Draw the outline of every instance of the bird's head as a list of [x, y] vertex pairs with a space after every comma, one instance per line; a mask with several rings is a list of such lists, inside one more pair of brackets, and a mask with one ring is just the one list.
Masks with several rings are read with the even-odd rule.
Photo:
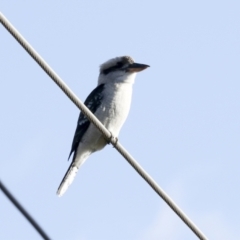
[[137, 72], [139, 72], [149, 67], [149, 65], [141, 64], [133, 62], [135, 61], [129, 56], [121, 56], [123, 57], [118, 57], [111, 59], [104, 63], [100, 66], [100, 72], [98, 84], [113, 82], [117, 83], [118, 82], [129, 82], [133, 83]]

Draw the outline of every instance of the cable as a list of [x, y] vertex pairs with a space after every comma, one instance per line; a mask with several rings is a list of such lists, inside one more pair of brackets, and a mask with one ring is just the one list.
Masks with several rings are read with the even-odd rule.
[[125, 149], [117, 140], [102, 124], [92, 113], [77, 97], [69, 88], [63, 81], [51, 68], [42, 58], [31, 46], [0, 12], [0, 21], [3, 25], [22, 46], [39, 65], [73, 102], [86, 116], [102, 133], [117, 150], [142, 177], [154, 190], [172, 209], [193, 232], [197, 235], [199, 239], [204, 240], [208, 240], [204, 235], [173, 201], [171, 199], [158, 185], [151, 177], [137, 162]]
[[1, 181], [0, 182], [0, 188], [7, 197], [14, 205], [24, 216], [30, 223], [35, 229], [42, 237], [42, 238], [46, 240], [50, 240], [50, 239], [44, 231], [38, 224], [30, 215], [16, 199], [7, 189]]

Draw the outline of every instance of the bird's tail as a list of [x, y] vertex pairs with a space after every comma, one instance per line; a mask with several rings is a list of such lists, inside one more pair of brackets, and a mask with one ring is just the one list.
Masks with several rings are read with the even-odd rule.
[[57, 194], [60, 198], [65, 192], [69, 186], [73, 181], [78, 171], [78, 167], [75, 165], [71, 164], [67, 171], [58, 188], [57, 193]]
[[82, 153], [78, 155], [77, 154], [75, 151], [72, 162], [67, 171], [59, 186], [57, 191], [57, 195], [60, 197], [65, 193], [69, 186], [73, 181], [78, 171], [78, 170], [86, 160], [89, 156], [92, 153], [88, 152]]

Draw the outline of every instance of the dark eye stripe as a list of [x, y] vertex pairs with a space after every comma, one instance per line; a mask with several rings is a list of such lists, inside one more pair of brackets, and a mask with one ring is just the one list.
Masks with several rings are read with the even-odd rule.
[[103, 74], [107, 75], [107, 74], [116, 70], [118, 70], [122, 68], [124, 64], [121, 62], [116, 62], [118, 63], [114, 66], [108, 68], [102, 71]]

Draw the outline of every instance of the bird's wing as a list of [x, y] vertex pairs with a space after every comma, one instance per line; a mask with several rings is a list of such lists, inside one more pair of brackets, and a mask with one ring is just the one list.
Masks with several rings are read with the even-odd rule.
[[[71, 149], [70, 154], [68, 159], [70, 158], [71, 154], [76, 152], [78, 146], [84, 134], [88, 128], [90, 124], [90, 122], [86, 116], [81, 112], [80, 112], [75, 133], [73, 140]], [[100, 84], [102, 85], [97, 86], [89, 95], [85, 101], [84, 103], [89, 109], [92, 113], [96, 113], [95, 112], [100, 105], [103, 97], [103, 95], [102, 93], [104, 89], [104, 84]]]

